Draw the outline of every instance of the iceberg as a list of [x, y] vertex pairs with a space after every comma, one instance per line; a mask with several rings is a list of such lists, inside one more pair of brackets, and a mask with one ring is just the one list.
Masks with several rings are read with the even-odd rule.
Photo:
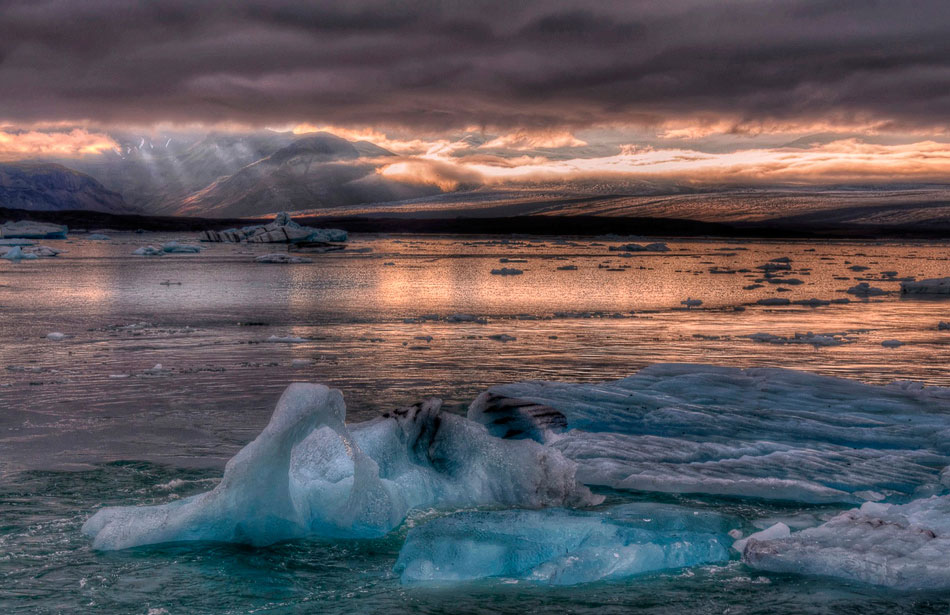
[[411, 509], [487, 506], [530, 508], [590, 506], [603, 501], [575, 480], [576, 465], [558, 452], [533, 441], [504, 440], [491, 435], [485, 427], [463, 417], [441, 412], [441, 400], [434, 399], [347, 427], [343, 397], [339, 391], [320, 385], [294, 383], [286, 388], [265, 430], [228, 462], [221, 482], [211, 491], [158, 506], [103, 508], [82, 526], [96, 549], [110, 550], [177, 541], [221, 541], [260, 545], [303, 536], [344, 537], [374, 537], [384, 535], [399, 525]]
[[465, 511], [438, 518], [410, 530], [394, 568], [403, 583], [438, 582], [455, 582], [494, 577], [513, 578], [554, 585], [572, 585], [603, 580], [616, 580], [652, 572], [728, 561], [729, 520], [714, 513], [702, 513], [671, 505], [653, 504], [631, 504], [596, 512], [567, 511], [562, 509], [490, 511]]
[[816, 503], [860, 503], [868, 491], [878, 492], [883, 500], [902, 501], [942, 491], [948, 481], [941, 472], [950, 462], [950, 390], [906, 384], [876, 386], [785, 369], [745, 369], [684, 364], [652, 365], [623, 380], [597, 384], [526, 382], [496, 386], [481, 394], [470, 406], [467, 418], [485, 425], [491, 434], [508, 439], [530, 439], [547, 444], [578, 464], [577, 477], [586, 484], [641, 491], [706, 494]]
[[160, 256], [164, 254], [164, 249], [150, 245], [140, 247], [132, 252], [133, 255], [146, 256]]
[[919, 499], [903, 505], [865, 503], [859, 508], [842, 513], [822, 525], [778, 538], [748, 541], [743, 550], [743, 560], [752, 567], [768, 571], [827, 576], [904, 590], [946, 591], [950, 588], [950, 495]]
[[22, 260], [34, 260], [39, 258], [38, 255], [25, 251], [19, 246], [14, 246], [14, 247], [7, 249], [0, 258], [10, 261], [15, 262]]
[[202, 233], [201, 240], [208, 242], [239, 242], [244, 241], [256, 243], [291, 243], [312, 242], [316, 243], [345, 242], [347, 238], [347, 232], [339, 229], [322, 229], [303, 226], [293, 221], [285, 211], [277, 214], [274, 220], [270, 224], [244, 227], [240, 229], [229, 229], [222, 231], [207, 230]]
[[69, 227], [59, 225], [30, 221], [18, 221], [16, 222], [8, 222], [0, 226], [0, 237], [10, 239], [14, 238], [33, 239], [66, 239]]

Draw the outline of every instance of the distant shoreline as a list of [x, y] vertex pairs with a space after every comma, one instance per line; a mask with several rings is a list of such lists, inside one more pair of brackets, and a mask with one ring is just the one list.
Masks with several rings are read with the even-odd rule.
[[[923, 224], [892, 226], [832, 224], [822, 226], [782, 224], [768, 221], [718, 223], [675, 218], [529, 215], [502, 217], [462, 217], [428, 218], [354, 216], [336, 217], [303, 215], [293, 219], [302, 224], [326, 228], [341, 228], [351, 233], [475, 235], [599, 236], [612, 234], [663, 237], [685, 237], [831, 239], [950, 239], [950, 228]], [[72, 229], [111, 229], [122, 231], [196, 232], [208, 229], [216, 230], [258, 224], [271, 217], [249, 218], [211, 218], [114, 214], [84, 210], [40, 211], [0, 208], [0, 221], [29, 220], [67, 225]]]

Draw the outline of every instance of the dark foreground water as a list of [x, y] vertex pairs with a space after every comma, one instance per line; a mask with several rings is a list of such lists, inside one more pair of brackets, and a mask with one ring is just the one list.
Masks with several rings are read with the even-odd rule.
[[[536, 378], [578, 381], [617, 379], [653, 362], [674, 361], [789, 367], [877, 383], [903, 379], [950, 386], [950, 331], [938, 331], [937, 322], [950, 319], [950, 302], [900, 299], [897, 278], [950, 276], [947, 244], [670, 242], [671, 252], [625, 256], [607, 249], [618, 242], [590, 240], [360, 237], [351, 246], [364, 252], [312, 256], [315, 263], [295, 266], [259, 265], [251, 261], [265, 250], [217, 244], [199, 255], [133, 257], [133, 248], [173, 237], [115, 234], [112, 241], [47, 242], [68, 252], [55, 259], [0, 265], [0, 612], [5, 613], [613, 613], [948, 613], [950, 596], [886, 591], [820, 579], [761, 574], [738, 563], [570, 588], [552, 588], [502, 580], [429, 588], [401, 586], [391, 569], [409, 525], [433, 511], [419, 511], [398, 531], [380, 541], [301, 541], [260, 549], [208, 544], [177, 545], [104, 553], [91, 550], [78, 528], [102, 505], [159, 503], [212, 488], [226, 461], [264, 427], [279, 393], [292, 380], [323, 382], [343, 390], [352, 421], [436, 394], [458, 410], [490, 384]], [[718, 509], [740, 517], [752, 531], [769, 520], [794, 518], [803, 507], [750, 501], [667, 497], [663, 500]], [[768, 344], [746, 337], [760, 332], [788, 336], [809, 331], [834, 336], [838, 345]], [[850, 299], [848, 304], [772, 307], [755, 303], [768, 297]], [[787, 255], [793, 269], [747, 290], [763, 277], [757, 265]], [[862, 299], [844, 291], [862, 280], [891, 294]], [[607, 504], [650, 496], [610, 491]], [[521, 276], [491, 275], [500, 267], [521, 268]], [[686, 311], [680, 301], [699, 298], [703, 305]], [[837, 509], [807, 508], [810, 514], [830, 516]], [[899, 349], [880, 346], [888, 338], [905, 342]], [[292, 343], [266, 341], [271, 336], [300, 338]], [[67, 334], [62, 342], [45, 339], [53, 331]]]

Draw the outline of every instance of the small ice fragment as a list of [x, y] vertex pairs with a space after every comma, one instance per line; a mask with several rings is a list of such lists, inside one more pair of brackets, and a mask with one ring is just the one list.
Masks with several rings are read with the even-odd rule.
[[299, 264], [312, 263], [313, 261], [307, 258], [291, 255], [287, 253], [273, 253], [260, 256], [255, 258], [255, 262], [269, 264]]
[[272, 335], [264, 341], [271, 343], [303, 343], [309, 341], [305, 338], [294, 336], [282, 336]]
[[494, 335], [490, 335], [489, 338], [493, 340], [503, 342], [516, 341], [516, 337], [505, 334], [498, 334]]
[[502, 268], [491, 270], [491, 274], [494, 275], [507, 276], [520, 275], [524, 273], [522, 270], [515, 268]]
[[46, 338], [51, 341], [61, 341], [65, 339], [65, 334], [60, 332], [51, 332], [47, 334]]
[[886, 348], [897, 348], [903, 345], [903, 342], [897, 339], [889, 339], [881, 342], [881, 345]]
[[687, 300], [681, 301], [681, 304], [686, 306], [688, 309], [699, 306], [703, 304], [702, 300], [687, 298]]

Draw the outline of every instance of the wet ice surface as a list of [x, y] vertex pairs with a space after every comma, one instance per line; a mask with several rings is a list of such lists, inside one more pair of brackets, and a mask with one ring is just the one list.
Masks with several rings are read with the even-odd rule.
[[[879, 384], [899, 379], [949, 386], [950, 332], [938, 330], [950, 303], [925, 297], [900, 298], [900, 280], [945, 277], [950, 269], [946, 244], [668, 241], [669, 253], [626, 253], [608, 250], [631, 240], [512, 240], [355, 236], [350, 247], [372, 251], [306, 255], [314, 263], [272, 268], [252, 261], [274, 248], [211, 244], [199, 254], [169, 254], [153, 259], [130, 254], [139, 246], [194, 242], [194, 236], [110, 233], [111, 241], [42, 240], [62, 253], [56, 258], [0, 264], [0, 569], [5, 576], [0, 598], [7, 612], [146, 612], [151, 608], [180, 612], [332, 612], [437, 611], [449, 603], [455, 612], [483, 612], [487, 600], [499, 612], [523, 612], [543, 605], [582, 612], [666, 612], [700, 608], [720, 612], [946, 612], [944, 595], [896, 594], [859, 585], [772, 574], [732, 563], [565, 591], [492, 581], [452, 590], [402, 588], [392, 568], [411, 520], [391, 535], [374, 541], [296, 542], [255, 550], [217, 545], [148, 547], [106, 555], [91, 550], [78, 528], [99, 506], [163, 503], [215, 487], [225, 462], [264, 429], [282, 389], [291, 381], [323, 382], [345, 391], [348, 420], [362, 420], [436, 394], [460, 412], [478, 393], [495, 384], [533, 379], [592, 382], [621, 378], [656, 362], [701, 362], [721, 365], [787, 367]], [[763, 519], [823, 523], [849, 506], [800, 505], [667, 495], [668, 501], [733, 513], [751, 533]], [[787, 338], [821, 336], [847, 344], [764, 343], [751, 337], [762, 333]], [[863, 299], [845, 291], [863, 281], [888, 293]], [[519, 276], [492, 275], [502, 258], [518, 259]], [[788, 256], [789, 269], [765, 270], [761, 265]], [[607, 491], [614, 505], [641, 496]], [[758, 306], [759, 299], [789, 299], [789, 306]], [[881, 348], [882, 340], [903, 341], [899, 348]], [[46, 339], [50, 331], [66, 335], [60, 342]], [[684, 299], [703, 301], [687, 310]]]

